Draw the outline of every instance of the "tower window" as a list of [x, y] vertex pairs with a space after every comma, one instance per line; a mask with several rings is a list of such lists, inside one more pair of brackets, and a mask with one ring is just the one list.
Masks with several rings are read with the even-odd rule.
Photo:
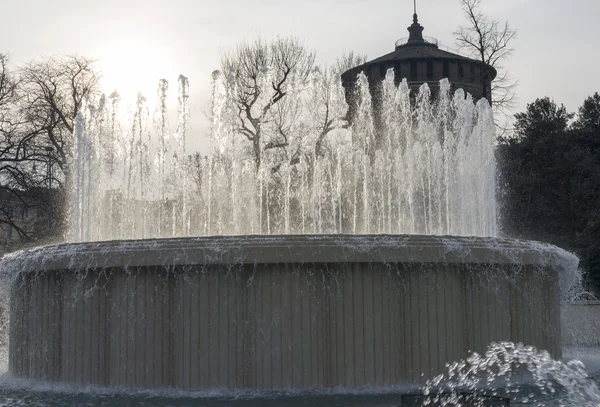
[[443, 77], [445, 78], [449, 78], [450, 75], [449, 62], [448, 60], [444, 60], [443, 63]]
[[411, 60], [410, 63], [410, 79], [415, 80], [417, 77], [417, 61], [413, 60]]
[[401, 64], [399, 63], [394, 66], [394, 74], [395, 72], [394, 81], [394, 82], [397, 87], [403, 77], [403, 74], [405, 77], [405, 74], [401, 68]]
[[433, 78], [433, 61], [431, 60], [427, 60], [427, 78], [428, 80], [432, 80]]

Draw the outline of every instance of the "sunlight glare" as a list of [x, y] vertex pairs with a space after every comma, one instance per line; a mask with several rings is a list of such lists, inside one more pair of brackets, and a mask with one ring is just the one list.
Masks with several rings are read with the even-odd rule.
[[158, 83], [161, 78], [166, 78], [172, 86], [177, 77], [174, 60], [168, 48], [160, 46], [149, 39], [142, 37], [128, 37], [126, 38], [119, 38], [118, 42], [110, 45], [99, 53], [98, 64], [102, 76], [101, 81], [102, 90], [108, 95], [117, 90], [121, 97], [122, 103], [129, 105], [135, 102], [139, 91], [148, 98], [153, 99], [157, 91]]

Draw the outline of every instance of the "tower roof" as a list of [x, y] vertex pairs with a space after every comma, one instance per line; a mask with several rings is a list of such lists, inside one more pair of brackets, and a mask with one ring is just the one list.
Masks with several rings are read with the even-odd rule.
[[472, 64], [484, 65], [490, 73], [491, 81], [496, 77], [496, 70], [491, 66], [481, 61], [470, 58], [451, 52], [439, 49], [437, 40], [433, 38], [429, 38], [422, 35], [424, 27], [419, 24], [416, 9], [413, 15], [413, 23], [407, 28], [410, 37], [401, 39], [396, 42], [394, 51], [346, 71], [342, 75], [343, 81], [355, 81], [356, 75], [363, 71], [368, 71], [372, 65], [392, 65], [395, 61], [400, 61], [416, 59], [443, 59], [468, 62]]

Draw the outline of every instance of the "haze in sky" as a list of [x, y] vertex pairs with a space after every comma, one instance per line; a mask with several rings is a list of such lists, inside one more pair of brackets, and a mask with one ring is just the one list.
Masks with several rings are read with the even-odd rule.
[[[308, 48], [316, 51], [318, 64], [330, 64], [344, 52], [353, 51], [372, 59], [393, 51], [395, 39], [407, 36], [406, 28], [412, 22], [413, 0], [380, 0], [376, 2], [351, 0], [277, 0], [226, 0], [222, 1], [186, 0], [2, 0], [3, 21], [0, 27], [0, 52], [9, 52], [13, 64], [20, 64], [37, 57], [75, 53], [96, 59], [103, 76], [102, 85], [107, 94], [117, 87], [125, 100], [132, 100], [138, 91], [154, 96], [159, 78], [168, 78], [171, 84], [170, 97], [175, 101], [177, 76], [183, 72], [190, 80], [191, 108], [194, 126], [204, 132], [206, 128], [204, 116], [210, 95], [210, 73], [218, 68], [221, 53], [245, 40], [253, 40], [258, 34], [268, 39], [278, 35], [293, 35], [303, 40]], [[492, 18], [510, 23], [519, 36], [514, 43], [515, 52], [507, 65], [518, 82], [516, 112], [538, 97], [550, 96], [574, 112], [587, 96], [600, 89], [600, 0], [483, 0], [484, 11]], [[444, 46], [456, 48], [452, 33], [463, 22], [459, 0], [418, 0], [419, 21], [425, 28], [424, 35], [437, 38]]]

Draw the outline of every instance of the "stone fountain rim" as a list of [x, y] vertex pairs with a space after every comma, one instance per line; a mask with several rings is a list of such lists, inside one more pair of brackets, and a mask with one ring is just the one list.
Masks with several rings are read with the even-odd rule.
[[411, 235], [356, 235], [325, 234], [321, 235], [259, 235], [215, 236], [67, 243], [37, 247], [7, 254], [0, 261], [0, 272], [11, 274], [49, 270], [74, 270], [161, 266], [211, 265], [299, 263], [386, 263], [489, 264], [551, 266], [566, 262], [570, 263], [579, 261], [573, 254], [550, 244], [532, 241], [507, 238]]

